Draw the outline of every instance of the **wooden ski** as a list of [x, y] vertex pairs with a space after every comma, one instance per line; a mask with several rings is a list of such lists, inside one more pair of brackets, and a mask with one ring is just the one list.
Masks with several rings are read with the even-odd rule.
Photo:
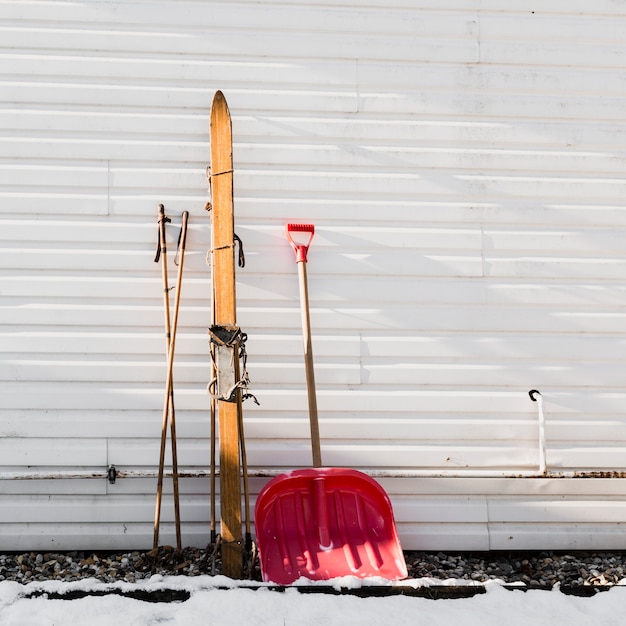
[[[210, 116], [210, 140], [211, 166], [207, 172], [211, 191], [211, 205], [212, 237], [211, 252], [213, 317], [212, 322], [213, 326], [236, 327], [235, 250], [233, 189], [232, 126], [227, 102], [222, 92], [217, 90], [213, 99]], [[232, 578], [242, 578], [243, 563], [241, 492], [241, 475], [239, 451], [239, 418], [242, 400], [240, 389], [236, 388], [229, 400], [217, 398], [217, 409], [219, 432], [220, 504], [220, 527], [222, 558], [222, 573]], [[238, 376], [237, 367], [233, 368], [233, 377]], [[219, 381], [221, 374], [218, 367], [217, 376]], [[234, 365], [239, 366], [236, 357]]]

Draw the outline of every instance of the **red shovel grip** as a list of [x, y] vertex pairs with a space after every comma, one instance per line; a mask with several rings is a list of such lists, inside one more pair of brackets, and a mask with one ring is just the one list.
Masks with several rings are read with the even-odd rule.
[[[315, 232], [315, 228], [313, 224], [294, 224], [290, 223], [286, 225], [286, 235], [296, 255], [296, 262], [307, 262], [307, 253]], [[307, 243], [302, 243], [295, 240], [291, 233], [304, 233], [309, 235]]]

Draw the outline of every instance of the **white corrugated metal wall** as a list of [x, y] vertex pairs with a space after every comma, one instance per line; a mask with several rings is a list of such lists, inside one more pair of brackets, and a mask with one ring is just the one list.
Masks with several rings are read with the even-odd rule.
[[[253, 471], [310, 464], [296, 266], [282, 231], [286, 221], [315, 222], [317, 233], [309, 257], [309, 282], [324, 463], [413, 476], [380, 479], [392, 498], [404, 548], [467, 549], [626, 547], [620, 525], [626, 512], [623, 478], [502, 478], [507, 475], [530, 476], [539, 470], [538, 407], [528, 399], [531, 387], [543, 392], [549, 472], [620, 472], [626, 452], [624, 303], [626, 299], [624, 146], [626, 115], [626, 8], [619, 3], [555, 0], [532, 7], [522, 0], [264, 1], [0, 1], [0, 239], [1, 243], [0, 549], [145, 547], [151, 543], [155, 479], [122, 478], [112, 485], [102, 476], [111, 463], [122, 472], [154, 472], [158, 459], [165, 366], [160, 266], [153, 263], [158, 202], [174, 217], [169, 236], [175, 240], [182, 210], [191, 212], [175, 375], [180, 462], [186, 471], [207, 470], [209, 456], [208, 379], [209, 270], [204, 262], [210, 238], [204, 170], [208, 162], [208, 113], [213, 92], [222, 89], [233, 113], [237, 232], [244, 242], [248, 265], [238, 272], [238, 320], [248, 335], [249, 370], [260, 407], [244, 404], [249, 458]], [[208, 478], [187, 478], [181, 483], [184, 544], [203, 545], [208, 540]], [[26, 475], [90, 474], [92, 479], [23, 480]], [[165, 501], [163, 539], [171, 539], [171, 505]]]

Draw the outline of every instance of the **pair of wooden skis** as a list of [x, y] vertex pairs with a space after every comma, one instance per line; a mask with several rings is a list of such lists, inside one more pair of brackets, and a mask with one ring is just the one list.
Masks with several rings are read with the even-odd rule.
[[[222, 91], [217, 91], [212, 102], [210, 118], [210, 133], [211, 167], [206, 169], [211, 196], [210, 210], [212, 226], [212, 241], [210, 254], [212, 295], [211, 351], [215, 392], [212, 398], [212, 439], [211, 534], [215, 537], [215, 415], [219, 423], [220, 511], [220, 537], [223, 574], [232, 578], [240, 578], [243, 570], [244, 543], [242, 534], [241, 486], [242, 466], [246, 509], [246, 543], [250, 542], [250, 519], [246, 457], [243, 430], [241, 375], [239, 364], [241, 331], [237, 325], [236, 312], [235, 243], [238, 238], [234, 231], [232, 124], [227, 103]], [[242, 265], [242, 255], [240, 247], [240, 265]]]
[[[211, 540], [215, 541], [215, 463], [216, 415], [219, 422], [220, 512], [220, 536], [223, 574], [232, 578], [240, 578], [242, 573], [244, 548], [242, 533], [241, 489], [241, 468], [243, 463], [244, 489], [248, 494], [245, 449], [243, 437], [242, 400], [239, 366], [239, 335], [235, 334], [235, 338], [227, 345], [233, 358], [221, 360], [232, 362], [232, 372], [221, 371], [217, 346], [211, 341], [213, 376], [220, 387], [220, 378], [231, 379], [236, 382], [228, 394], [218, 393], [213, 395], [211, 406]], [[211, 149], [211, 166], [207, 171], [212, 201], [207, 207], [211, 214], [212, 230], [210, 255], [212, 296], [211, 329], [238, 330], [236, 318], [235, 267], [235, 249], [233, 183], [232, 127], [229, 109], [222, 92], [218, 90], [213, 99], [210, 117]], [[164, 294], [166, 317], [167, 373], [154, 531], [154, 548], [158, 547], [159, 529], [163, 482], [165, 452], [168, 424], [171, 432], [172, 448], [172, 468], [177, 546], [181, 551], [178, 476], [172, 373], [179, 299], [181, 290], [187, 217], [184, 213], [179, 250], [178, 278], [173, 323], [169, 319], [169, 288], [167, 284], [165, 225], [167, 219], [161, 206], [159, 214], [161, 256], [163, 260]], [[248, 499], [246, 496], [246, 542], [250, 536], [250, 519]]]

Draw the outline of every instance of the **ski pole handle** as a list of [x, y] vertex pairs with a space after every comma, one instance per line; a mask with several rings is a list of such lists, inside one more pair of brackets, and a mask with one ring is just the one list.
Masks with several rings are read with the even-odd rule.
[[[307, 253], [315, 232], [315, 228], [313, 224], [296, 224], [288, 223], [286, 226], [286, 235], [296, 255], [296, 263], [307, 262]], [[302, 243], [297, 241], [293, 238], [292, 233], [304, 233], [309, 235], [307, 243]]]

